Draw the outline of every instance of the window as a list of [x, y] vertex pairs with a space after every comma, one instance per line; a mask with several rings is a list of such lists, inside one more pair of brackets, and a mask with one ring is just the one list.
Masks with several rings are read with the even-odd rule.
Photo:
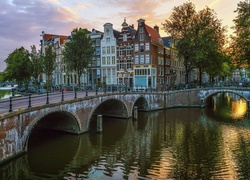
[[96, 39], [96, 46], [100, 46], [100, 39]]
[[114, 54], [115, 52], [115, 46], [111, 46], [111, 53]]
[[146, 50], [147, 52], [150, 48], [149, 43], [146, 43], [145, 51]]
[[127, 69], [132, 69], [132, 63], [131, 59], [127, 59]]
[[108, 45], [107, 50], [107, 54], [110, 54], [110, 47]]
[[106, 47], [102, 47], [102, 54], [106, 54]]
[[139, 49], [138, 44], [135, 44], [135, 52], [138, 52]]
[[138, 64], [139, 64], [139, 58], [137, 54], [135, 57], [135, 62], [133, 63]]
[[119, 51], [120, 49], [119, 55], [122, 56], [124, 55], [124, 47], [122, 46], [120, 46]]
[[143, 33], [144, 31], [143, 27], [140, 27], [139, 30], [140, 33]]
[[115, 56], [112, 56], [112, 64], [115, 64]]
[[110, 65], [111, 64], [110, 59], [110, 57], [107, 57], [107, 65]]
[[131, 56], [132, 54], [132, 47], [131, 46], [127, 46], [127, 56]]
[[144, 44], [140, 44], [140, 52], [144, 52]]
[[144, 34], [140, 34], [140, 41], [143, 41], [144, 39]]
[[122, 70], [124, 69], [124, 60], [120, 60], [120, 62], [119, 69]]
[[110, 42], [110, 38], [106, 38], [106, 43]]
[[102, 64], [105, 65], [106, 65], [106, 57], [102, 57]]
[[145, 60], [145, 63], [148, 64], [150, 63], [150, 58], [149, 54], [146, 54], [145, 58], [146, 56]]
[[96, 50], [96, 55], [100, 55], [100, 47], [97, 47]]
[[127, 33], [123, 34], [123, 41], [127, 41], [127, 34], [125, 34]]
[[144, 55], [140, 55], [140, 64], [144, 64]]

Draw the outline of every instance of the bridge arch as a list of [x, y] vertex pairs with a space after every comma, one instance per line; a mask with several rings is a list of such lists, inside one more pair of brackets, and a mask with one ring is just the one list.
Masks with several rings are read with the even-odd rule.
[[89, 115], [88, 121], [87, 124], [89, 130], [90, 123], [92, 119], [98, 115], [101, 115], [110, 117], [127, 118], [129, 117], [128, 108], [126, 104], [123, 100], [113, 98], [109, 98], [105, 100], [103, 100], [94, 107]]
[[66, 132], [75, 134], [79, 134], [80, 132], [80, 121], [77, 115], [74, 113], [64, 110], [58, 110], [56, 111], [52, 109], [48, 109], [47, 113], [41, 112], [41, 114], [36, 116], [34, 119], [30, 124], [28, 128], [28, 133], [26, 138], [24, 141], [24, 150], [27, 150], [28, 146], [29, 139], [31, 134], [32, 134], [32, 130], [34, 130], [34, 128], [43, 128]]
[[130, 108], [134, 108], [134, 106], [137, 106], [139, 111], [149, 111], [149, 103], [147, 99], [143, 96], [141, 96], [137, 98], [134, 102], [132, 107]]
[[234, 90], [217, 90], [212, 92], [211, 92], [205, 95], [207, 96], [204, 96], [203, 101], [203, 103], [207, 104], [210, 98], [214, 95], [221, 93], [230, 93], [235, 94], [244, 99], [247, 103], [248, 105], [249, 103], [249, 101], [247, 97], [240, 91], [239, 92]]

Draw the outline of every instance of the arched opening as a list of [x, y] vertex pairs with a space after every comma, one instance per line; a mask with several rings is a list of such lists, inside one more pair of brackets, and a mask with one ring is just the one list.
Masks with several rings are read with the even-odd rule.
[[135, 106], [139, 107], [138, 108], [138, 111], [148, 111], [148, 104], [147, 100], [143, 97], [138, 98], [135, 102], [134, 105]]
[[73, 134], [79, 134], [79, 126], [77, 121], [75, 117], [71, 114], [65, 111], [59, 111], [50, 113], [38, 120], [36, 124], [32, 128], [27, 141], [27, 155], [28, 163], [34, 172], [40, 173], [60, 170], [63, 167], [71, 162], [73, 158], [79, 147], [80, 141], [80, 137]]
[[217, 92], [211, 94], [206, 97], [206, 102], [205, 100], [206, 106], [206, 111], [205, 111], [208, 117], [213, 117], [211, 118], [216, 119], [219, 121], [229, 122], [244, 121], [247, 115], [248, 104], [246, 99], [245, 98], [245, 97], [240, 94], [233, 92]]

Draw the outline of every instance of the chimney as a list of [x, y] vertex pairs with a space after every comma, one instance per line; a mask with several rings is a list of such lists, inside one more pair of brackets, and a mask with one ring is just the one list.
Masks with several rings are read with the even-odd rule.
[[154, 27], [154, 28], [157, 32], [158, 34], [159, 32], [159, 28], [156, 24]]
[[129, 26], [132, 28], [134, 28], [134, 24], [133, 24]]

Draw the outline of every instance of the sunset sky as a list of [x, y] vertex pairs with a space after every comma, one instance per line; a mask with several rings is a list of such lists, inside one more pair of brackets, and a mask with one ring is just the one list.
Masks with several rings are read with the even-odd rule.
[[[172, 11], [174, 6], [181, 5], [188, 0], [100, 0], [96, 1], [88, 0], [0, 0], [0, 40], [1, 44], [0, 53], [0, 71], [3, 71], [6, 67], [4, 60], [17, 48], [23, 46], [30, 51], [30, 46], [34, 45], [39, 49], [39, 44], [41, 31], [45, 31], [45, 33], [64, 35], [69, 35], [72, 29], [78, 27], [86, 28], [90, 30], [93, 28], [103, 32], [103, 25], [108, 22], [112, 23], [114, 28], [115, 29], [120, 31], [124, 18], [126, 18], [127, 23], [137, 26], [137, 20], [141, 18], [145, 19], [147, 24], [150, 26], [158, 25], [162, 29], [162, 23], [168, 18]], [[238, 15], [234, 13], [240, 0], [189, 0], [196, 5], [196, 11], [200, 10], [207, 6], [216, 11], [218, 19], [222, 20], [223, 26], [227, 26], [229, 33], [233, 31], [229, 28], [234, 25], [232, 20]], [[161, 29], [160, 36], [167, 36]]]

